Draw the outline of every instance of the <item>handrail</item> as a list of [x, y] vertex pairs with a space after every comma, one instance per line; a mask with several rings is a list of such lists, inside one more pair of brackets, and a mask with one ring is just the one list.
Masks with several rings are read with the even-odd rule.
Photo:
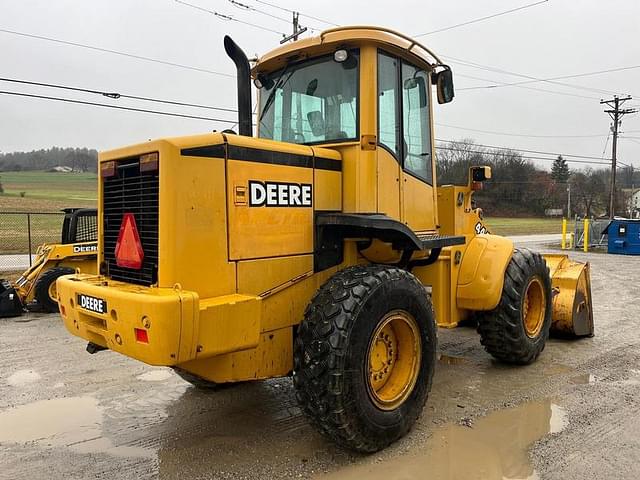
[[398, 37], [411, 43], [407, 49], [410, 52], [416, 46], [421, 48], [434, 58], [433, 59], [437, 62], [433, 66], [444, 65], [444, 64], [436, 54], [431, 50], [416, 40], [402, 33], [392, 29], [384, 27], [367, 25], [358, 25], [354, 26], [343, 26], [331, 28], [320, 33], [320, 38], [323, 42], [325, 34], [328, 34], [348, 30], [368, 30], [381, 31]]

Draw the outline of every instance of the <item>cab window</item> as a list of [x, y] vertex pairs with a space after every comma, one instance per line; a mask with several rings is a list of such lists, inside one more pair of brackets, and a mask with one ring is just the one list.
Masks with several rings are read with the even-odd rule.
[[404, 169], [410, 173], [432, 185], [431, 141], [429, 119], [428, 90], [429, 80], [427, 72], [418, 68], [403, 62], [402, 67], [402, 100], [404, 159]]
[[378, 51], [378, 144], [389, 150], [401, 164], [406, 172], [429, 184], [433, 184], [430, 121], [429, 90], [429, 77], [428, 72], [400, 59]]
[[350, 50], [348, 59], [341, 63], [334, 61], [333, 54], [290, 65], [278, 71], [262, 76], [263, 85], [260, 91], [260, 107], [258, 117], [258, 125], [259, 137], [281, 141], [308, 144], [356, 140], [358, 136], [358, 115], [359, 55], [357, 50]]

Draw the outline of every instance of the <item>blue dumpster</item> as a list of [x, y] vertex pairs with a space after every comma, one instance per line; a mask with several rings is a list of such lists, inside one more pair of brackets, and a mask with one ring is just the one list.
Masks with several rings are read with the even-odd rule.
[[613, 254], [640, 255], [640, 220], [622, 219], [613, 219], [608, 225], [603, 232], [608, 234], [608, 253]]

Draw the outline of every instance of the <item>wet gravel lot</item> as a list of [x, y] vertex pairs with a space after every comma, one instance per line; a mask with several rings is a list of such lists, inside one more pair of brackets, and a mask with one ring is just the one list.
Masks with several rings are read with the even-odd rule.
[[571, 253], [575, 259], [591, 262], [596, 337], [577, 341], [551, 340], [537, 363], [526, 367], [510, 367], [494, 362], [483, 350], [474, 329], [439, 330], [439, 359], [432, 391], [423, 414], [410, 434], [385, 451], [371, 456], [353, 455], [330, 445], [309, 427], [295, 403], [289, 378], [239, 385], [216, 392], [196, 390], [167, 369], [150, 367], [107, 351], [89, 356], [83, 341], [67, 334], [57, 315], [27, 315], [18, 319], [0, 319], [0, 478], [15, 479], [63, 478], [68, 479], [103, 478], [348, 478], [397, 479], [421, 478], [500, 479], [504, 478], [631, 479], [640, 477], [640, 257]]

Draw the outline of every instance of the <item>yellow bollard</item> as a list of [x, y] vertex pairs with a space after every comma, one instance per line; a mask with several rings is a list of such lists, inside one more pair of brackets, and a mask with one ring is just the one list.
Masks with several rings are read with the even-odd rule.
[[584, 221], [583, 250], [584, 252], [588, 252], [589, 246], [589, 222], [588, 218], [585, 218]]
[[561, 248], [563, 251], [566, 247], [566, 243], [567, 225], [567, 219], [563, 217], [562, 222], [562, 231]]

